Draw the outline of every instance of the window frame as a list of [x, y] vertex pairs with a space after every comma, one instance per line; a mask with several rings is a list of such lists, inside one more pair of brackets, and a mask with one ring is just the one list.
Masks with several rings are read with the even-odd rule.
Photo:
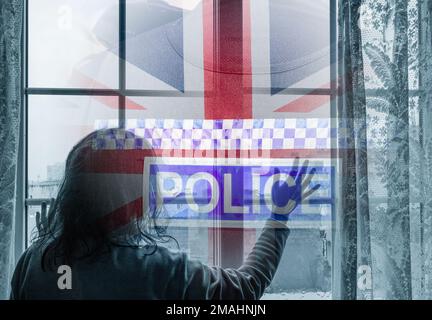
[[[117, 97], [119, 106], [118, 111], [119, 126], [124, 128], [126, 121], [126, 97], [145, 96], [176, 97], [176, 96], [191, 97], [204, 96], [204, 92], [189, 91], [182, 93], [175, 90], [147, 90], [127, 89], [126, 84], [126, 14], [127, 0], [118, 0], [119, 16], [119, 38], [118, 89], [52, 88], [30, 87], [28, 81], [28, 56], [29, 0], [25, 0], [24, 13], [24, 24], [22, 40], [23, 44], [22, 61], [22, 103], [20, 133], [20, 145], [19, 154], [16, 210], [17, 214], [16, 220], [15, 245], [15, 261], [17, 262], [23, 251], [27, 248], [30, 230], [28, 230], [28, 206], [39, 206], [50, 199], [42, 199], [28, 198], [28, 105], [29, 97], [37, 95], [56, 96], [93, 96], [91, 95]], [[337, 126], [337, 100], [338, 91], [336, 82], [337, 76], [337, 0], [328, 0], [329, 4], [330, 38], [330, 88], [308, 88], [304, 87], [288, 88], [278, 94], [293, 95], [324, 95], [330, 97], [330, 115], [332, 128]], [[331, 164], [336, 167], [337, 163], [337, 147], [332, 140], [331, 151]], [[335, 202], [332, 206], [332, 240], [333, 244], [334, 237], [336, 210]], [[255, 94], [268, 94], [268, 88], [252, 88]], [[331, 182], [334, 191], [335, 183], [333, 178]]]

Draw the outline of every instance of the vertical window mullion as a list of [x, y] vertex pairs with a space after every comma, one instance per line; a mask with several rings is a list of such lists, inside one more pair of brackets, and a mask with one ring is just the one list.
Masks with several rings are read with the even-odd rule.
[[23, 176], [20, 180], [22, 184], [17, 187], [21, 189], [22, 195], [22, 217], [23, 219], [22, 224], [19, 228], [23, 234], [21, 238], [24, 242], [20, 247], [20, 249], [26, 249], [28, 244], [28, 208], [25, 202], [28, 196], [28, 123], [28, 96], [27, 92], [28, 86], [28, 43], [29, 9], [28, 0], [26, 0], [24, 4], [23, 49], [22, 79], [23, 87], [23, 94], [21, 128], [22, 136], [21, 147], [20, 151], [21, 155], [22, 166], [21, 171]]
[[120, 94], [119, 99], [119, 127], [124, 128], [126, 120], [126, 99], [125, 95], [126, 85], [126, 26], [126, 0], [119, 0], [119, 90]]

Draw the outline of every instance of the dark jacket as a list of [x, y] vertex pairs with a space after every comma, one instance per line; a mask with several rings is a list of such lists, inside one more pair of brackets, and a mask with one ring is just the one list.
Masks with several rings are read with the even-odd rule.
[[76, 261], [71, 268], [72, 272], [72, 289], [60, 290], [57, 283], [60, 276], [56, 270], [50, 271], [43, 271], [41, 267], [41, 251], [34, 245], [30, 246], [21, 257], [15, 270], [12, 282], [12, 288], [11, 299], [259, 299], [263, 294], [266, 287], [270, 284], [278, 266], [289, 232], [285, 224], [269, 219], [248, 258], [239, 269], [212, 267], [195, 260], [190, 260], [185, 253], [174, 252], [159, 246], [154, 254], [148, 256], [146, 248], [138, 248], [118, 246], [114, 246], [110, 252], [102, 255], [91, 261], [85, 259]]

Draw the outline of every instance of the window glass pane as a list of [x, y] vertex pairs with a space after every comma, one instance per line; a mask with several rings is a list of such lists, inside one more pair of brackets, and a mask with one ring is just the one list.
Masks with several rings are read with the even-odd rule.
[[[331, 126], [329, 96], [291, 96], [285, 95], [283, 100], [270, 100], [265, 104], [287, 105], [292, 108], [315, 104], [317, 108], [306, 114], [300, 110], [296, 113], [282, 114], [277, 118], [231, 119], [205, 119], [199, 109], [184, 112], [192, 118], [184, 118], [173, 109], [170, 118], [168, 112], [156, 119], [158, 104], [164, 104], [164, 99], [182, 102], [180, 98], [132, 97], [150, 109], [144, 110], [127, 110], [127, 128], [141, 138], [145, 139], [155, 151], [155, 158], [149, 161], [149, 172], [160, 172], [168, 178], [163, 179], [161, 192], [166, 196], [164, 208], [169, 217], [168, 233], [180, 239], [182, 249], [210, 264], [224, 264], [234, 255], [247, 256], [262, 230], [263, 222], [270, 213], [263, 201], [266, 196], [265, 186], [272, 169], [289, 170], [296, 155], [311, 161], [310, 166], [318, 169], [312, 184], [319, 183], [323, 186], [314, 196], [310, 203], [301, 205], [293, 215], [290, 224], [292, 231], [283, 255], [280, 267], [271, 286], [268, 290], [269, 298], [305, 298], [329, 299], [331, 280], [332, 190], [332, 181], [334, 174], [331, 157], [331, 149], [335, 132]], [[186, 186], [194, 181], [193, 174], [206, 174], [207, 182], [197, 182], [189, 197], [198, 204], [194, 209], [189, 205]], [[256, 171], [269, 171], [260, 178], [258, 190], [253, 185], [252, 174]], [[256, 196], [260, 199], [259, 214], [251, 212], [253, 200]], [[179, 194], [175, 201], [169, 197], [169, 190], [176, 190]], [[238, 215], [231, 213], [239, 207], [248, 211]], [[205, 209], [213, 199], [217, 202], [212, 209]], [[143, 178], [148, 180], [149, 185], [152, 178], [150, 173]], [[172, 175], [179, 178], [172, 180]], [[149, 204], [155, 199], [148, 199]], [[213, 191], [217, 196], [213, 198]]]
[[198, 59], [202, 61], [202, 27], [202, 9], [200, 1], [193, 1], [187, 6], [182, 6], [181, 2], [158, 0], [154, 1], [136, 0], [127, 2], [127, 48], [126, 53], [127, 87], [131, 89], [164, 90], [176, 90], [183, 91], [188, 81], [189, 89], [198, 88], [202, 82], [203, 74], [201, 63], [197, 66], [185, 63], [184, 48], [194, 54]]
[[112, 0], [33, 0], [29, 2], [28, 50], [29, 86], [34, 87], [118, 88], [118, 52], [117, 47], [109, 47], [107, 43], [107, 34], [118, 39], [118, 0]]
[[[63, 176], [63, 171], [66, 158], [69, 152], [78, 141], [93, 130], [100, 122], [109, 119], [117, 119], [118, 110], [109, 106], [117, 103], [117, 97], [104, 97], [94, 96], [90, 97], [74, 96], [30, 96], [28, 108], [28, 197], [33, 198], [48, 198], [55, 197], [59, 183]], [[115, 120], [106, 125], [113, 126], [118, 125]]]
[[330, 1], [324, 0], [305, 1], [301, 0], [267, 0], [265, 1], [250, 1], [251, 11], [251, 46], [253, 61], [252, 68], [254, 75], [254, 87], [265, 88], [271, 87], [273, 93], [280, 92], [287, 88], [297, 88], [301, 87], [312, 88], [330, 88]]
[[186, 118], [195, 119], [204, 119], [205, 106], [204, 105], [205, 101], [204, 97], [194, 97], [182, 95], [178, 97], [139, 96], [127, 97], [126, 101], [127, 117], [131, 119], [140, 118], [155, 118], [162, 119], [166, 118], [168, 119], [173, 118], [182, 119]]
[[[330, 12], [328, 0], [305, 1], [295, 0], [273, 0], [234, 2], [214, 0], [183, 2], [189, 5], [180, 5], [181, 1], [154, 1], [136, 0], [127, 2], [127, 87], [131, 89], [193, 91], [202, 91], [208, 81], [216, 72], [252, 74], [251, 83], [245, 83], [245, 87], [251, 86], [268, 89], [275, 93], [291, 87], [330, 88]], [[233, 10], [233, 6], [241, 9]], [[220, 11], [217, 15], [214, 10]]]
[[[292, 232], [284, 252], [279, 270], [265, 297], [270, 298], [311, 298], [326, 299], [330, 298], [331, 266], [331, 229], [333, 190], [332, 183], [334, 171], [330, 151], [335, 132], [331, 125], [330, 97], [313, 89], [329, 88], [329, 2], [325, 0], [311, 2], [294, 0], [226, 1], [129, 0], [127, 4], [127, 89], [168, 90], [169, 94], [154, 91], [152, 96], [126, 96], [126, 126], [140, 138], [144, 138], [156, 152], [147, 162], [144, 184], [161, 183], [160, 190], [164, 203], [165, 223], [169, 223], [168, 232], [190, 256], [206, 263], [233, 267], [249, 253], [261, 231], [265, 218], [269, 216], [267, 185], [276, 168], [288, 173], [296, 156], [309, 160], [319, 172], [310, 184], [321, 183], [323, 187], [310, 202], [298, 207], [289, 222]], [[68, 152], [79, 139], [94, 129], [116, 126], [118, 117], [117, 98], [97, 97], [67, 97], [31, 96], [29, 114], [29, 197], [44, 198], [53, 196]], [[117, 6], [107, 6], [104, 1], [93, 32], [105, 48], [88, 61], [97, 61], [100, 53], [115, 57], [118, 45], [118, 33], [110, 32], [112, 17], [118, 15]], [[283, 89], [309, 87], [302, 95], [287, 95]], [[158, 200], [144, 192], [144, 206]], [[178, 189], [180, 196], [175, 202], [167, 196]], [[174, 174], [176, 178], [161, 179], [164, 174]], [[29, 224], [34, 218], [34, 210], [30, 208]], [[106, 86], [108, 79], [95, 77]], [[100, 70], [109, 71], [110, 67], [103, 66]], [[114, 62], [111, 67], [117, 72], [117, 66]], [[259, 176], [257, 181], [253, 176], [257, 171]], [[88, 53], [79, 57], [86, 59]]]

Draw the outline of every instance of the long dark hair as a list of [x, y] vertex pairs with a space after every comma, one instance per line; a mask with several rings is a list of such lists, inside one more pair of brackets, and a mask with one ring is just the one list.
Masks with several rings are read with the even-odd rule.
[[[167, 226], [158, 225], [157, 220], [162, 212], [161, 208], [154, 206], [150, 207], [148, 212], [134, 213], [133, 218], [130, 222], [121, 228], [121, 232], [116, 235], [111, 225], [104, 223], [101, 210], [105, 202], [109, 204], [111, 197], [106, 188], [106, 183], [95, 187], [88, 183], [88, 167], [94, 165], [96, 161], [101, 161], [100, 155], [107, 143], [114, 144], [109, 147], [115, 149], [117, 157], [122, 151], [128, 142], [133, 143], [137, 141], [135, 133], [121, 129], [103, 129], [91, 133], [74, 146], [68, 155], [65, 167], [65, 173], [56, 198], [50, 207], [45, 223], [39, 226], [39, 231], [34, 240], [35, 244], [42, 252], [42, 268], [51, 267], [61, 264], [71, 265], [78, 259], [97, 257], [100, 254], [110, 251], [113, 245], [140, 247], [148, 247], [148, 254], [152, 254], [156, 251], [158, 243], [173, 240], [178, 244], [176, 240], [167, 234]], [[140, 140], [139, 149], [146, 150], [148, 156], [153, 151], [144, 138]], [[119, 173], [123, 166], [131, 166], [125, 161], [115, 161]], [[150, 183], [148, 192], [154, 192], [154, 188]], [[106, 159], [107, 163], [113, 159]], [[144, 165], [144, 156], [141, 160]], [[137, 161], [136, 158], [129, 161]], [[95, 154], [100, 156], [95, 158]]]

